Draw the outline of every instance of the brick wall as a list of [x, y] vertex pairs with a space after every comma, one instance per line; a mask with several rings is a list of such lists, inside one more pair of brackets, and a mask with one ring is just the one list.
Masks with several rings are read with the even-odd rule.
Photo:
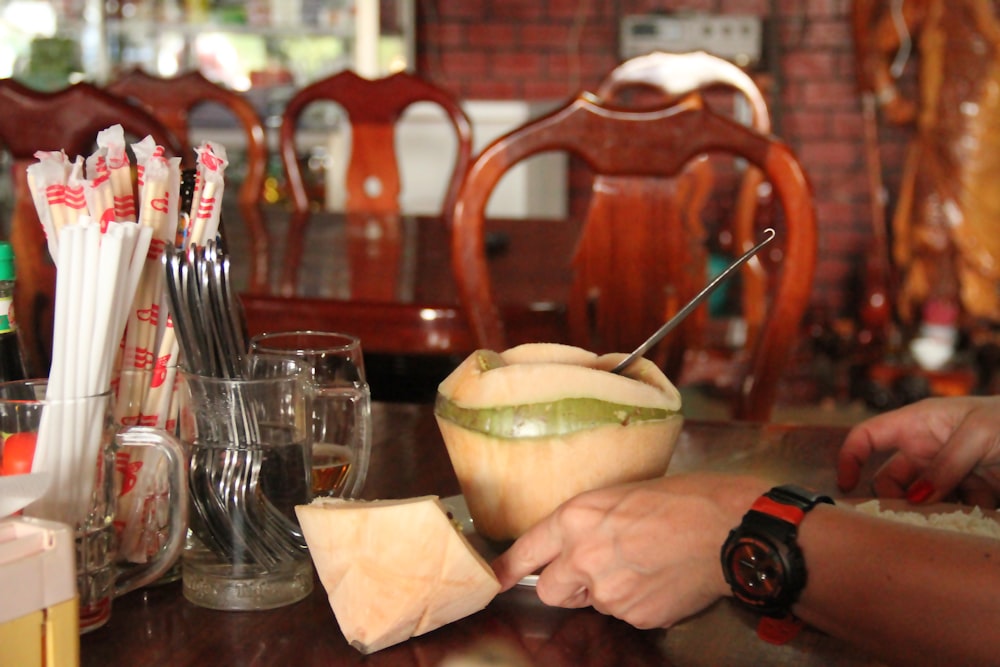
[[[463, 98], [494, 99], [563, 100], [595, 85], [618, 61], [618, 26], [621, 15], [676, 11], [760, 14], [770, 35], [765, 50], [769, 55], [770, 101], [776, 132], [794, 148], [814, 186], [819, 227], [820, 252], [813, 298], [813, 306], [851, 317], [856, 313], [858, 276], [872, 238], [868, 180], [866, 176], [862, 115], [854, 78], [854, 61], [849, 19], [850, 0], [720, 0], [657, 2], [647, 0], [418, 0], [418, 71]], [[906, 131], [880, 126], [885, 183], [891, 193], [898, 176]]]

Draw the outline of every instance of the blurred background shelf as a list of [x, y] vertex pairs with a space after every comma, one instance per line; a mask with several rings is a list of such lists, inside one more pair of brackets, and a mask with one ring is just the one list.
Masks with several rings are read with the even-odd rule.
[[[209, 79], [243, 92], [272, 88], [279, 97], [284, 86], [300, 87], [349, 67], [370, 78], [415, 68], [415, 0], [249, 0], [245, 2], [191, 0], [0, 0], [0, 77], [14, 77], [35, 88], [49, 91], [83, 79], [102, 85], [122, 71], [138, 66], [150, 73], [167, 77], [195, 68]], [[257, 94], [263, 113], [268, 111], [268, 96]]]

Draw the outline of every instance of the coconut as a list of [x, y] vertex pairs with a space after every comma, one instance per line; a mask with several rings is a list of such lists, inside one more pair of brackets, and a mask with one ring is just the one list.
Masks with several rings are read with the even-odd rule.
[[296, 507], [296, 513], [319, 577], [342, 632], [350, 644], [363, 653], [371, 653], [440, 627], [483, 609], [500, 590], [500, 584], [489, 565], [456, 526], [436, 495], [401, 500], [355, 501], [323, 498]]
[[600, 356], [577, 347], [554, 344], [526, 344], [501, 352], [479, 350], [467, 357], [439, 386], [434, 412], [477, 532], [497, 542], [516, 538], [567, 499], [587, 490], [664, 475], [682, 424], [680, 393], [653, 362], [640, 358], [621, 375], [608, 372], [626, 356], [618, 353]]

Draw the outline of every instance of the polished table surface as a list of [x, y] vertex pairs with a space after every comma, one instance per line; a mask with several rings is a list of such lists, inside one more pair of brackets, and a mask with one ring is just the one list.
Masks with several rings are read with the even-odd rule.
[[[611, 667], [785, 665], [800, 667], [880, 664], [841, 642], [808, 628], [782, 648], [766, 644], [755, 637], [754, 617], [725, 600], [670, 630], [641, 631], [596, 611], [549, 608], [539, 602], [532, 589], [516, 589], [499, 595], [485, 610], [447, 626], [365, 657], [345, 643], [319, 581], [311, 596], [296, 604], [266, 612], [227, 612], [202, 609], [184, 600], [179, 582], [150, 587], [115, 600], [109, 624], [81, 637], [81, 663], [85, 666], [288, 666], [367, 665], [371, 667]], [[796, 481], [835, 494], [834, 458], [845, 431], [838, 427], [763, 425], [746, 423], [689, 421], [681, 434], [670, 471], [705, 469], [761, 473], [780, 481]], [[371, 499], [436, 494], [445, 497], [458, 494], [458, 486], [429, 405], [378, 403], [374, 407], [373, 460], [364, 496]]]
[[[368, 352], [391, 354], [465, 354], [477, 348], [460, 306], [451, 267], [449, 230], [443, 218], [430, 216], [347, 217], [336, 213], [315, 213], [307, 229], [298, 283], [292, 294], [281, 293], [280, 279], [286, 213], [271, 206], [266, 217], [272, 238], [270, 291], [261, 292], [240, 291], [251, 333], [272, 330], [276, 320], [286, 329], [344, 330], [361, 337]], [[570, 264], [577, 232], [574, 223], [553, 219], [488, 220], [485, 241], [495, 289], [509, 326], [511, 343], [566, 339], [563, 307], [571, 278]], [[238, 225], [229, 225], [225, 233], [235, 267], [234, 285], [245, 285], [249, 250], [246, 235]]]

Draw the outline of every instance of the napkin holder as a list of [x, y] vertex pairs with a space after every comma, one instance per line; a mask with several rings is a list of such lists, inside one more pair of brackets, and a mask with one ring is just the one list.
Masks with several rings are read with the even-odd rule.
[[0, 603], [0, 644], [3, 648], [3, 664], [31, 667], [79, 667], [80, 650], [77, 590], [75, 576], [74, 536], [66, 524], [27, 518], [9, 517], [0, 520]]

